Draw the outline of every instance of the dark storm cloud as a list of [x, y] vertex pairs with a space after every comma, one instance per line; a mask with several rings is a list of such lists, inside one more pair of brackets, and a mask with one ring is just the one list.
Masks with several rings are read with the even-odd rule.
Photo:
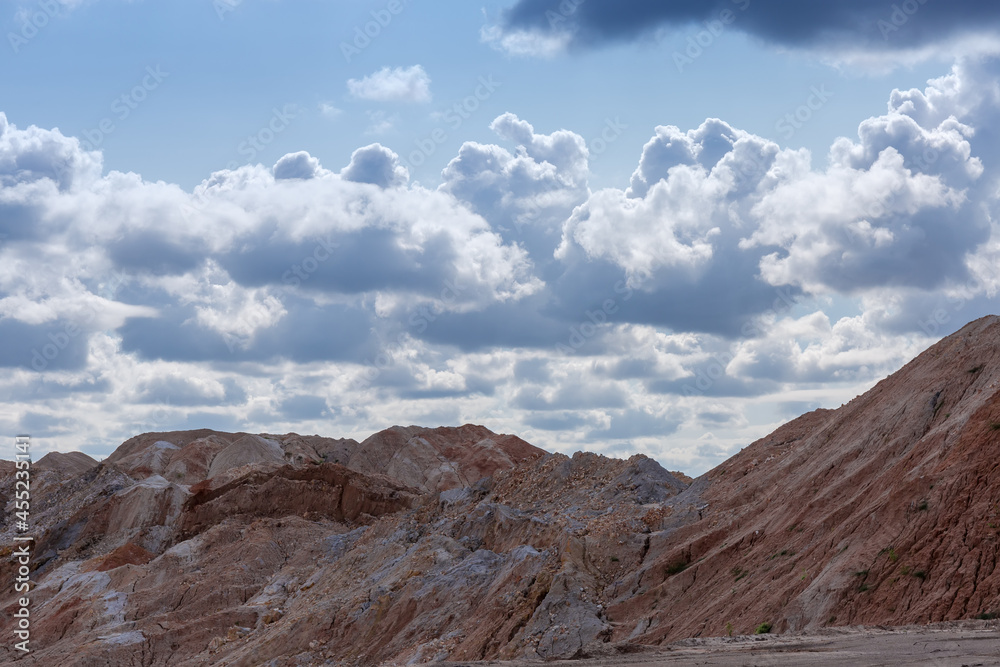
[[79, 394], [91, 395], [96, 394], [106, 394], [112, 390], [112, 383], [106, 378], [88, 378], [81, 381], [64, 384], [52, 380], [52, 376], [40, 374], [34, 376], [26, 382], [6, 386], [0, 390], [0, 401], [11, 402], [29, 399], [33, 401], [43, 401], [51, 399], [62, 399]]
[[0, 319], [0, 367], [17, 368], [26, 368], [41, 372], [59, 370], [80, 370], [86, 366], [88, 355], [88, 335], [77, 324], [67, 321], [55, 321], [40, 325], [32, 325], [13, 319]]
[[512, 402], [517, 407], [527, 410], [539, 411], [550, 410], [578, 410], [600, 408], [621, 408], [628, 404], [628, 398], [620, 387], [613, 385], [584, 385], [578, 382], [569, 382], [561, 385], [550, 399], [543, 396], [544, 388], [537, 386], [524, 387], [517, 393]]
[[646, 383], [646, 389], [649, 393], [688, 396], [731, 397], [751, 397], [764, 395], [777, 391], [780, 387], [779, 383], [769, 380], [748, 379], [733, 377], [718, 370], [722, 367], [709, 361], [704, 367], [697, 370], [696, 374], [672, 380], [654, 380]]
[[621, 411], [612, 416], [610, 424], [607, 428], [591, 430], [587, 436], [588, 440], [594, 441], [605, 440], [615, 440], [637, 438], [652, 436], [665, 436], [676, 432], [681, 423], [680, 419], [669, 417], [655, 416], [641, 410], [630, 409]]
[[30, 240], [34, 241], [41, 240], [45, 235], [45, 231], [39, 223], [43, 208], [37, 204], [27, 204], [2, 202], [0, 206], [0, 241], [9, 242], [23, 240]]
[[801, 294], [801, 289], [790, 287], [776, 288], [757, 278], [759, 255], [737, 250], [735, 239], [723, 256], [713, 261], [712, 267], [695, 280], [671, 280], [665, 275], [651, 290], [635, 289], [627, 286], [627, 277], [621, 268], [602, 260], [578, 261], [570, 265], [553, 286], [557, 305], [552, 308], [554, 316], [577, 327], [605, 320], [610, 323], [632, 323], [665, 326], [675, 331], [708, 333], [730, 338], [740, 337], [743, 328], [750, 319], [770, 309], [787, 310]]
[[548, 33], [572, 31], [574, 46], [589, 47], [608, 42], [632, 40], [649, 34], [659, 28], [699, 25], [706, 21], [725, 21], [733, 28], [775, 43], [793, 47], [852, 46], [878, 50], [918, 46], [941, 41], [966, 32], [1000, 27], [1000, 3], [980, 0], [958, 0], [951, 2], [924, 0], [902, 0], [896, 3], [865, 0], [847, 0], [836, 2], [816, 0], [521, 0], [503, 15], [501, 26], [506, 31], [530, 31]]
[[35, 437], [46, 437], [64, 433], [72, 429], [74, 420], [35, 412], [27, 412], [17, 423], [19, 432], [29, 433]]
[[397, 233], [388, 229], [368, 228], [356, 232], [331, 235], [294, 243], [261, 236], [256, 243], [219, 257], [219, 263], [235, 281], [245, 286], [283, 285], [298, 286], [308, 290], [328, 291], [351, 294], [383, 289], [422, 292], [432, 295], [440, 292], [446, 280], [454, 279], [453, 266], [457, 253], [450, 239], [442, 233], [428, 239], [422, 247], [407, 249], [401, 247]]
[[569, 413], [555, 414], [543, 412], [530, 414], [523, 419], [527, 425], [533, 428], [549, 431], [572, 431], [588, 423], [584, 417], [574, 413]]
[[203, 386], [189, 379], [175, 376], [160, 376], [138, 384], [136, 400], [143, 403], [183, 406], [234, 405], [245, 403], [247, 393], [232, 379], [228, 378], [222, 382], [224, 394], [220, 395], [212, 388]]
[[262, 361], [285, 359], [303, 363], [319, 360], [359, 360], [363, 354], [370, 353], [370, 314], [366, 311], [347, 306], [333, 305], [321, 307], [306, 301], [289, 300], [287, 314], [272, 326], [258, 330], [252, 337], [228, 336], [197, 325], [192, 308], [180, 306], [163, 310], [159, 318], [135, 318], [125, 323], [118, 331], [122, 338], [122, 350], [137, 353], [143, 358], [176, 361]]
[[420, 311], [413, 314], [407, 323], [416, 336], [431, 343], [453, 345], [464, 351], [476, 351], [493, 347], [522, 348], [539, 348], [552, 347], [566, 339], [569, 334], [569, 324], [544, 315], [546, 297], [529, 298], [516, 303], [505, 303], [495, 304], [476, 312], [448, 312], [437, 315]]
[[107, 251], [110, 258], [121, 269], [139, 274], [150, 274], [156, 276], [181, 275], [199, 266], [204, 260], [204, 250], [197, 247], [183, 247], [172, 241], [167, 240], [161, 232], [148, 230], [135, 230], [107, 245]]
[[308, 395], [295, 395], [287, 398], [282, 401], [279, 407], [279, 411], [284, 418], [291, 421], [307, 420], [312, 419], [319, 419], [329, 412], [329, 410], [325, 399], [321, 397]]

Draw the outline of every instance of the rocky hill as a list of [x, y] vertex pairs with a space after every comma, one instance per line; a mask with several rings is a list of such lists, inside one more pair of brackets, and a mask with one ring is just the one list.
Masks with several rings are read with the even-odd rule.
[[[763, 623], [780, 633], [860, 624], [897, 625], [987, 617], [1000, 610], [1000, 392], [1000, 317], [973, 322], [839, 410], [818, 410], [794, 420], [694, 481], [671, 474], [649, 458], [611, 459], [594, 454], [550, 455], [513, 436], [500, 436], [478, 426], [450, 428], [391, 427], [362, 441], [306, 436], [199, 431], [147, 434], [130, 439], [100, 465], [77, 455], [46, 456], [33, 470], [33, 652], [25, 657], [0, 646], [0, 662], [30, 665], [401, 665], [453, 660], [578, 657], [689, 638], [751, 633]], [[12, 545], [11, 463], [0, 467], [6, 511], [0, 519], [3, 544]], [[0, 561], [0, 578], [14, 579], [9, 545]], [[0, 596], [0, 615], [11, 624], [14, 596]]]

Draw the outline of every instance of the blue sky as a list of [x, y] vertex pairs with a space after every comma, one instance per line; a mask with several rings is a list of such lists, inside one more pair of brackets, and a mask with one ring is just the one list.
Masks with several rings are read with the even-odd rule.
[[650, 454], [669, 466], [698, 473], [807, 408], [836, 407], [966, 321], [996, 310], [996, 211], [997, 9], [988, 3], [789, 3], [755, 0], [665, 3], [527, 0], [506, 3], [213, 0], [2, 0], [0, 60], [0, 309], [1, 423], [10, 434], [30, 430], [44, 447], [104, 455], [136, 431], [206, 426], [238, 430], [362, 436], [395, 423], [482, 423], [551, 449]]

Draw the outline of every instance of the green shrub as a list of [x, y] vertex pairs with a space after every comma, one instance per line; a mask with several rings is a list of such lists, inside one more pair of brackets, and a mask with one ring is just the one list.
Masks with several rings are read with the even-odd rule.
[[678, 561], [666, 567], [666, 575], [673, 575], [681, 572], [688, 568], [688, 562], [684, 561]]
[[765, 634], [770, 633], [773, 626], [768, 622], [764, 622], [759, 625], [755, 628], [754, 634]]

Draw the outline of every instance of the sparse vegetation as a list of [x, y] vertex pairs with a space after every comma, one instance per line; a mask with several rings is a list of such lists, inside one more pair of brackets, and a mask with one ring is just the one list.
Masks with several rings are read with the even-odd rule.
[[866, 569], [865, 570], [855, 571], [853, 576], [866, 578], [870, 570]]
[[928, 501], [926, 499], [922, 500], [921, 500], [917, 507], [918, 511], [926, 511], [929, 509], [929, 505]]
[[993, 611], [991, 612], [985, 612], [980, 614], [976, 616], [976, 619], [981, 620], [994, 620], [1000, 618], [1000, 611]]
[[881, 550], [878, 555], [887, 554], [890, 561], [894, 563], [898, 560], [898, 555], [894, 548], [895, 547], [886, 547]]
[[911, 574], [915, 577], [922, 580], [926, 580], [927, 576], [926, 572], [923, 570], [916, 570]]
[[745, 577], [749, 574], [749, 570], [744, 570], [739, 567], [734, 567], [731, 569], [731, 573], [734, 577], [736, 582]]
[[994, 431], [1000, 430], [1000, 422], [991, 422], [990, 424], [990, 428], [993, 432]]
[[863, 583], [859, 586], [858, 591], [861, 592], [865, 592], [869, 590], [869, 586]]
[[968, 370], [969, 375], [970, 374], [975, 374], [979, 372], [983, 369], [985, 365], [984, 364], [980, 364]]
[[679, 573], [683, 571], [688, 568], [689, 563], [686, 561], [678, 561], [666, 567], [666, 575], [673, 575]]
[[727, 636], [732, 637], [734, 628], [731, 622], [727, 622], [726, 624], [726, 628]]
[[754, 634], [766, 634], [770, 632], [773, 627], [771, 623], [767, 622], [763, 622], [756, 627]]
[[619, 558], [615, 556], [611, 556], [610, 559], [613, 562], [618, 562], [619, 560]]
[[901, 574], [905, 576], [909, 575], [911, 572], [912, 567], [907, 566], [903, 566], [901, 569]]

